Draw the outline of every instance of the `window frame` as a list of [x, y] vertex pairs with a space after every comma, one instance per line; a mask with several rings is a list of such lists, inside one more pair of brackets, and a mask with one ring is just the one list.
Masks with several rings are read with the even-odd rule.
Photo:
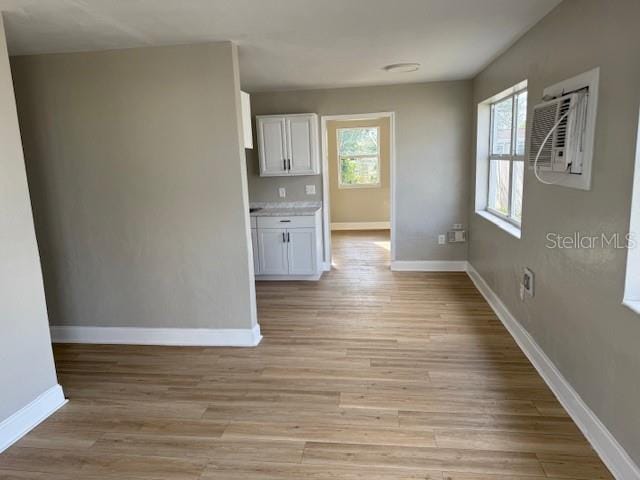
[[[381, 172], [380, 143], [380, 128], [377, 124], [372, 126], [368, 126], [342, 127], [336, 128], [336, 147], [338, 186], [339, 189], [349, 189], [372, 188], [381, 188]], [[360, 158], [370, 158], [375, 156], [377, 158], [378, 172], [378, 183], [356, 184], [344, 184], [342, 181], [342, 159], [343, 157], [359, 159]], [[375, 129], [377, 142], [376, 143], [377, 150], [375, 155], [371, 154], [355, 155], [340, 155], [340, 131], [345, 130], [353, 130], [355, 129]]]
[[[523, 169], [525, 160], [525, 151], [520, 155], [516, 154], [517, 144], [517, 124], [518, 104], [517, 99], [519, 95], [528, 91], [527, 86], [524, 86], [490, 103], [489, 139], [488, 159], [487, 166], [488, 170], [487, 177], [487, 188], [486, 211], [491, 214], [511, 224], [520, 229], [522, 221], [513, 217], [513, 167], [514, 162], [523, 162]], [[489, 197], [491, 190], [491, 161], [507, 160], [509, 164], [508, 214], [506, 215], [490, 207]], [[494, 111], [496, 105], [512, 98], [511, 142], [510, 142], [510, 154], [493, 154], [493, 143]], [[525, 139], [526, 137], [526, 125], [525, 127]], [[527, 107], [528, 105], [528, 95], [527, 97]]]

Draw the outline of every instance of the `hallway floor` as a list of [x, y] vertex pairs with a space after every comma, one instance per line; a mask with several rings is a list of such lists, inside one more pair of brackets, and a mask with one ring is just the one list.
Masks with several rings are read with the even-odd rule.
[[317, 282], [257, 282], [259, 316], [264, 339], [260, 346], [246, 349], [76, 345], [56, 345], [55, 352], [59, 380], [71, 402], [0, 456], [0, 479], [46, 480], [146, 479], [277, 480], [281, 479], [346, 480], [378, 480], [407, 479], [468, 480], [607, 479], [612, 478], [566, 413], [464, 273], [394, 273], [389, 270], [389, 233], [381, 232], [334, 232], [334, 269]]

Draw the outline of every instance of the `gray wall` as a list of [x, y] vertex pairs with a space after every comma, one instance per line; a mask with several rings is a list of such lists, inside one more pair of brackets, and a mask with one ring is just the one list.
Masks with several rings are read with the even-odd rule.
[[0, 14], [0, 366], [0, 423], [57, 383], [50, 341], [42, 277], [28, 190], [9, 63], [2, 18]]
[[[470, 261], [547, 354], [584, 400], [627, 450], [636, 462], [640, 464], [640, 376], [640, 316], [621, 305], [624, 285], [626, 252], [622, 250], [552, 250], [545, 248], [546, 232], [593, 234], [623, 232], [628, 230], [640, 94], [640, 58], [637, 47], [640, 43], [640, 1], [566, 0], [474, 79], [474, 104], [524, 79], [529, 81], [529, 119], [533, 105], [539, 101], [544, 87], [600, 65], [600, 86], [592, 185], [591, 192], [539, 184], [530, 170], [525, 173], [522, 237], [519, 241], [477, 215], [471, 214]], [[536, 273], [536, 296], [523, 302], [519, 301], [518, 288], [521, 271], [526, 265]]]
[[[396, 254], [397, 260], [465, 260], [467, 255], [466, 244], [437, 245], [437, 235], [451, 229], [453, 223], [464, 223], [468, 217], [468, 159], [470, 155], [471, 121], [471, 81], [457, 81], [407, 85], [261, 93], [251, 95], [252, 115], [267, 114], [316, 112], [320, 115], [355, 114], [389, 111], [396, 112], [396, 131], [397, 237]], [[321, 176], [260, 178], [256, 150], [247, 150], [250, 201], [278, 201], [277, 187], [286, 186], [288, 194], [286, 201], [321, 199], [322, 185]], [[305, 184], [315, 184], [317, 196], [308, 196], [303, 193]]]
[[185, 46], [131, 49], [115, 51], [18, 57], [12, 59], [17, 99], [38, 238], [41, 247], [46, 291], [52, 325], [74, 325], [207, 328], [250, 328], [255, 322], [255, 294], [249, 246], [245, 158], [241, 140], [237, 51], [230, 42]]

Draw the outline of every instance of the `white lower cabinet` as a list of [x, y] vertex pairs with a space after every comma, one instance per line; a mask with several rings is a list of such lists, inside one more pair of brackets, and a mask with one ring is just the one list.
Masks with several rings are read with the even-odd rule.
[[321, 215], [319, 211], [312, 216], [274, 217], [257, 217], [257, 229], [252, 229], [252, 240], [256, 276], [269, 280], [304, 279], [318, 279], [322, 272], [322, 240]]
[[286, 230], [282, 229], [258, 229], [258, 238], [260, 265], [260, 274], [265, 275], [285, 275], [289, 273], [288, 260], [288, 246], [286, 240]]
[[317, 270], [317, 262], [315, 253], [316, 249], [315, 228], [299, 228], [297, 229], [292, 229], [287, 232], [288, 248], [288, 267], [290, 275], [313, 275]]

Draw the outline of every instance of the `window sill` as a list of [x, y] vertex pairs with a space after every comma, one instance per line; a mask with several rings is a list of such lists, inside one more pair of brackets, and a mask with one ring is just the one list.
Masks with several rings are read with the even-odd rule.
[[346, 190], [351, 189], [372, 189], [381, 188], [381, 184], [355, 184], [351, 185], [338, 185], [340, 186], [337, 188]]
[[634, 312], [638, 314], [640, 314], [640, 301], [632, 300], [623, 300], [622, 304]]
[[514, 225], [494, 215], [487, 211], [481, 210], [474, 212], [478, 215], [492, 223], [507, 233], [519, 239], [521, 238], [521, 229]]

